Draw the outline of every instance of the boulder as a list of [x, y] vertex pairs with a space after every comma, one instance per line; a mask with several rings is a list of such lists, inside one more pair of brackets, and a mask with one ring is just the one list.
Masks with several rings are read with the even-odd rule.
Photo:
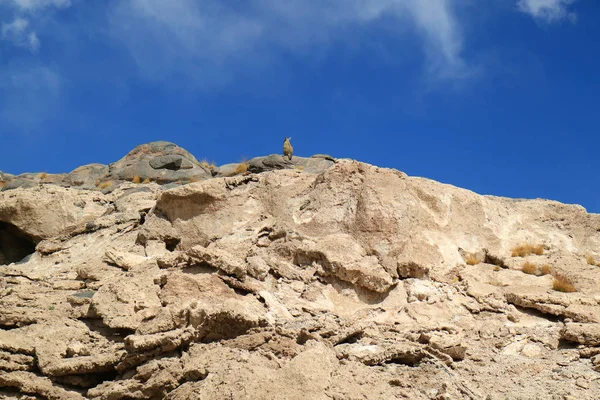
[[72, 187], [78, 187], [82, 189], [94, 189], [105, 179], [108, 174], [110, 168], [106, 165], [100, 164], [88, 164], [77, 168], [70, 172], [65, 178], [64, 182]]
[[142, 181], [148, 180], [157, 182], [161, 184], [185, 180], [200, 180], [210, 178], [212, 175], [211, 171], [201, 166], [191, 153], [173, 143], [162, 141], [158, 141], [145, 144], [138, 146], [131, 151], [124, 157], [118, 161], [109, 165], [109, 177], [116, 180], [133, 181], [135, 180]]
[[[248, 170], [253, 173], [259, 173], [269, 171], [284, 169], [296, 169], [305, 172], [314, 174], [322, 172], [334, 165], [335, 161], [332, 157], [325, 155], [318, 155], [308, 158], [294, 156], [291, 161], [287, 158], [276, 154], [262, 157], [256, 157], [248, 161]], [[222, 173], [222, 176], [227, 176]]]
[[97, 218], [109, 211], [109, 206], [101, 194], [75, 190], [53, 186], [44, 186], [34, 191], [19, 189], [19, 193], [7, 192], [0, 193], [0, 222], [12, 225], [36, 243], [42, 239], [50, 238], [68, 229]]

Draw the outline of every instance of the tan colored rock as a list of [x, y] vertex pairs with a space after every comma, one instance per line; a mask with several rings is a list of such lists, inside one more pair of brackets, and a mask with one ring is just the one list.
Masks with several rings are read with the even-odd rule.
[[209, 341], [227, 339], [235, 337], [245, 333], [250, 329], [267, 325], [266, 316], [266, 311], [263, 305], [251, 296], [245, 296], [245, 298], [236, 297], [225, 300], [222, 304], [204, 304], [199, 302], [192, 306], [189, 316], [190, 324], [199, 330], [199, 334], [205, 341]]
[[174, 350], [183, 345], [187, 344], [195, 338], [196, 334], [195, 329], [191, 327], [183, 329], [178, 329], [171, 331], [145, 335], [128, 335], [125, 340], [126, 349], [131, 352], [143, 352], [159, 350], [159, 353], [165, 353]]
[[148, 258], [140, 255], [129, 253], [119, 251], [113, 248], [109, 248], [105, 253], [105, 261], [111, 264], [113, 264], [125, 270], [128, 270], [133, 267], [148, 261]]
[[[202, 181], [166, 189], [155, 183], [116, 182], [105, 194], [58, 188], [50, 184], [1, 192], [0, 207], [15, 227], [30, 225], [27, 235], [44, 233], [35, 253], [19, 262], [0, 266], [0, 383], [0, 397], [30, 396], [64, 398], [72, 394], [100, 399], [356, 399], [453, 399], [508, 398], [515, 393], [524, 398], [553, 399], [568, 396], [590, 400], [600, 390], [597, 327], [600, 316], [600, 269], [587, 263], [586, 254], [597, 255], [600, 244], [600, 217], [578, 207], [545, 200], [518, 200], [480, 195], [448, 185], [349, 160], [342, 160], [314, 174], [292, 169], [212, 179], [202, 172]], [[108, 172], [117, 176], [147, 170], [168, 181], [171, 167], [183, 167], [182, 154], [154, 154], [156, 149], [174, 149], [167, 142], [140, 147]], [[578, 291], [563, 294], [552, 289], [552, 276], [526, 275], [521, 269], [525, 261], [551, 266], [553, 272], [569, 276]], [[525, 243], [542, 246], [544, 253], [512, 258], [512, 248]], [[66, 209], [34, 220], [22, 216], [26, 205], [38, 217], [42, 207], [55, 211], [60, 204]], [[577, 344], [577, 348], [561, 345], [564, 340]], [[7, 259], [4, 240], [0, 258]], [[9, 206], [18, 213], [8, 217]]]
[[19, 390], [20, 393], [35, 394], [51, 400], [82, 400], [85, 398], [78, 393], [64, 389], [53, 383], [50, 379], [36, 375], [30, 372], [20, 372], [0, 373], [0, 387], [11, 388]]
[[112, 328], [130, 329], [135, 330], [143, 320], [158, 314], [161, 308], [161, 304], [158, 295], [158, 288], [149, 278], [133, 279], [125, 279], [122, 275], [110, 280], [104, 284], [92, 298], [92, 305], [94, 310], [103, 320], [106, 325]]
[[198, 264], [204, 263], [214, 268], [221, 270], [229, 275], [233, 275], [239, 278], [243, 278], [246, 274], [246, 268], [242, 261], [236, 258], [224, 251], [216, 248], [205, 248], [201, 246], [196, 246], [186, 252], [192, 261]]
[[63, 188], [55, 186], [43, 186], [35, 190], [17, 189], [13, 191], [0, 192], [0, 221], [14, 225], [26, 234], [36, 239], [46, 239], [55, 236], [68, 229], [83, 223], [94, 220], [110, 210], [105, 197], [99, 193]]
[[600, 324], [567, 323], [561, 333], [563, 339], [589, 346], [600, 346]]
[[260, 280], [264, 280], [268, 274], [270, 269], [269, 265], [261, 257], [257, 256], [247, 257], [246, 261], [248, 265], [247, 270], [249, 275], [255, 278]]

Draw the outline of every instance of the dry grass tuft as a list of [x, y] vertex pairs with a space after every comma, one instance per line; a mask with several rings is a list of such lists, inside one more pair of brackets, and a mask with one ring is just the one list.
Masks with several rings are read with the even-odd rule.
[[137, 184], [141, 183], [141, 178], [137, 175], [133, 177], [132, 182], [133, 183]]
[[301, 165], [297, 165], [294, 167], [296, 170], [303, 171], [305, 168], [305, 166]]
[[244, 159], [237, 165], [234, 171], [234, 174], [237, 175], [242, 174], [248, 171], [249, 164], [248, 164], [247, 160]]
[[0, 181], [0, 189], [4, 187], [6, 184], [6, 182], [4, 181]]
[[590, 265], [596, 266], [600, 266], [600, 262], [596, 262], [595, 257], [591, 255], [587, 255], [586, 258], [587, 263]]
[[466, 265], [471, 265], [471, 266], [479, 264], [481, 262], [475, 255], [469, 254], [471, 255], [468, 255], [465, 261], [468, 264]]
[[40, 180], [45, 180], [48, 176], [48, 174], [44, 172], [43, 171], [40, 175]]
[[212, 171], [212, 170], [216, 169], [216, 165], [214, 161], [210, 161], [210, 162], [206, 159], [202, 159], [199, 163], [199, 165]]
[[553, 274], [554, 278], [553, 283], [553, 290], [562, 292], [566, 293], [570, 293], [577, 292], [577, 290], [570, 280], [565, 276], [561, 274], [557, 273]]
[[150, 178], [146, 178], [142, 183], [143, 184], [149, 184], [151, 182]]
[[522, 244], [515, 247], [512, 250], [511, 257], [524, 257], [531, 254], [540, 255], [544, 253], [544, 245], [533, 245], [525, 243], [527, 244]]
[[104, 181], [106, 182], [101, 182], [96, 186], [100, 189], [104, 189], [109, 187], [113, 185], [113, 181]]
[[526, 274], [533, 275], [538, 275], [538, 268], [536, 264], [528, 261], [522, 265], [522, 272]]
[[552, 274], [552, 269], [550, 265], [549, 264], [545, 264], [541, 266], [540, 270], [542, 275], [547, 275]]

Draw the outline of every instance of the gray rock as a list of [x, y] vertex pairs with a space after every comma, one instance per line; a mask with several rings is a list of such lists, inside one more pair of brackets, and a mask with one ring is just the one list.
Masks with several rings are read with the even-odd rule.
[[257, 157], [250, 160], [248, 171], [255, 173], [283, 169], [294, 169], [301, 170], [308, 173], [321, 173], [335, 164], [334, 158], [326, 155], [316, 155], [309, 158], [294, 156], [291, 161], [280, 155], [274, 154], [264, 157]]
[[325, 154], [314, 154], [316, 155], [312, 155], [311, 158], [325, 159], [326, 160], [334, 162], [337, 161], [332, 156]]
[[107, 177], [109, 170], [108, 166], [103, 164], [90, 164], [81, 166], [70, 172], [65, 179], [64, 182], [73, 187], [79, 187], [85, 189], [94, 189], [98, 183]]
[[1, 190], [4, 191], [10, 190], [18, 188], [31, 188], [37, 186], [35, 185], [37, 184], [30, 180], [17, 178], [7, 182], [2, 188]]
[[178, 155], [166, 155], [162, 156], [155, 157], [149, 161], [150, 166], [155, 169], [166, 169], [171, 170], [188, 169], [192, 169], [194, 165], [192, 162]]
[[248, 170], [253, 173], [257, 173], [274, 170], [286, 169], [290, 169], [294, 168], [294, 162], [287, 159], [280, 155], [274, 154], [264, 157], [256, 157], [248, 161]]
[[215, 176], [218, 177], [230, 177], [236, 175], [235, 171], [239, 164], [240, 163], [229, 163], [231, 164], [226, 164], [217, 168], [215, 171]]
[[161, 184], [175, 182], [185, 180], [202, 180], [212, 177], [212, 173], [206, 168], [202, 167], [192, 155], [184, 149], [172, 143], [168, 142], [160, 141], [145, 144], [138, 146], [131, 151], [124, 157], [118, 161], [109, 165], [110, 172], [109, 177], [115, 180], [120, 180], [131, 181], [135, 179], [143, 180], [147, 179]]

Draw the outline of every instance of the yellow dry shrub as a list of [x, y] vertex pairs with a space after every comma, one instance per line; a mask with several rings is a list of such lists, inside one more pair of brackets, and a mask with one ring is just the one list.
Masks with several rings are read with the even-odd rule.
[[141, 178], [137, 175], [133, 177], [132, 182], [133, 183], [137, 184], [141, 183]]
[[48, 176], [48, 174], [44, 172], [40, 174], [40, 180], [45, 180]]
[[241, 161], [236, 167], [234, 171], [234, 174], [237, 175], [242, 174], [248, 171], [248, 163], [244, 161]]
[[552, 269], [550, 265], [549, 264], [545, 264], [541, 266], [540, 271], [542, 275], [548, 275], [552, 273]]
[[106, 182], [101, 182], [96, 186], [100, 189], [104, 189], [109, 187], [113, 185], [113, 181], [104, 181]]
[[524, 257], [531, 254], [540, 255], [544, 253], [544, 245], [533, 245], [526, 243], [527, 244], [522, 244], [515, 247], [512, 250], [511, 257]]
[[596, 263], [595, 258], [591, 255], [587, 255], [586, 258], [587, 264], [591, 265], [598, 266], [600, 263]]
[[553, 290], [568, 293], [576, 292], [577, 290], [570, 280], [565, 276], [561, 274], [557, 273], [556, 273], [552, 276], [554, 277], [553, 284]]
[[4, 187], [6, 184], [6, 182], [4, 181], [0, 181], [0, 189]]
[[144, 184], [149, 184], [151, 182], [150, 179], [151, 178], [147, 178], [141, 183]]
[[522, 272], [526, 274], [533, 275], [537, 275], [538, 273], [538, 268], [536, 264], [528, 261], [522, 265]]
[[214, 161], [210, 161], [210, 163], [207, 159], [203, 159], [199, 162], [200, 166], [201, 166], [210, 170], [214, 170], [216, 167], [216, 165]]
[[481, 261], [475, 256], [471, 254], [469, 255], [468, 255], [465, 261], [467, 264], [472, 266], [475, 265], [479, 264]]

